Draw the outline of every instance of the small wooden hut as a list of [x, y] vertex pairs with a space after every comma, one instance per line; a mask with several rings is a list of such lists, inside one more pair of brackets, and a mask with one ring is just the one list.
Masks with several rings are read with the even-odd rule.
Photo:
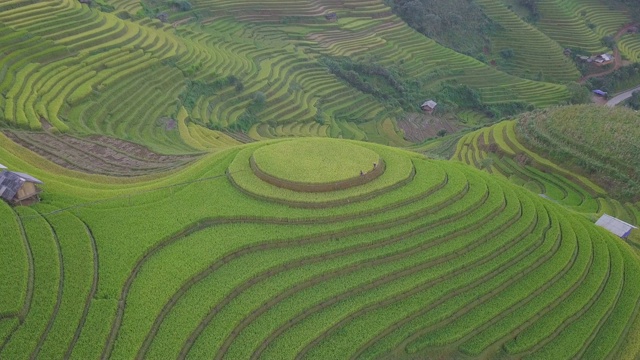
[[435, 101], [431, 100], [426, 100], [420, 107], [421, 109], [427, 113], [432, 114], [435, 109], [437, 105], [437, 104]]
[[37, 185], [43, 184], [43, 182], [27, 174], [10, 171], [2, 171], [0, 174], [0, 197], [12, 205], [27, 205], [39, 201], [39, 195], [42, 191]]

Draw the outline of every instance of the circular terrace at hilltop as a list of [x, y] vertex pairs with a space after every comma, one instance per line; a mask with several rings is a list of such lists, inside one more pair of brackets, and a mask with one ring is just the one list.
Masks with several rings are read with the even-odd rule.
[[247, 194], [265, 200], [285, 203], [290, 206], [311, 207], [323, 207], [339, 205], [374, 197], [409, 183], [415, 174], [415, 169], [411, 158], [392, 149], [348, 140], [306, 138], [308, 139], [288, 140], [267, 144], [262, 143], [247, 147], [239, 152], [228, 168], [228, 177], [235, 186]]
[[375, 151], [349, 142], [339, 141], [328, 139], [303, 139], [299, 140], [286, 141], [259, 148], [253, 154], [253, 161], [260, 171], [268, 175], [290, 182], [309, 184], [324, 184], [338, 182], [359, 177], [361, 172], [366, 173], [372, 171], [375, 164], [379, 163], [380, 157]]
[[252, 172], [263, 181], [280, 188], [301, 192], [328, 192], [346, 189], [365, 184], [384, 174], [385, 164], [381, 157], [373, 150], [348, 142], [325, 139], [307, 139], [303, 140], [286, 141], [257, 149], [250, 158], [250, 164]]

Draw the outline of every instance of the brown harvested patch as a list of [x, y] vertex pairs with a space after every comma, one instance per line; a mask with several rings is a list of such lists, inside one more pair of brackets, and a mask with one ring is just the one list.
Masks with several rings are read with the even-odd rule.
[[97, 135], [81, 138], [68, 135], [55, 135], [39, 132], [13, 131], [5, 131], [4, 134], [15, 142], [59, 165], [69, 169], [87, 173], [126, 177], [145, 175], [170, 170], [184, 165], [198, 157], [196, 156], [161, 155], [153, 152], [143, 146], [107, 136]]
[[445, 130], [448, 135], [456, 132], [462, 128], [456, 121], [431, 115], [414, 113], [408, 115], [402, 120], [398, 121], [398, 125], [404, 132], [404, 136], [407, 140], [418, 143], [430, 138], [435, 138], [441, 130]]

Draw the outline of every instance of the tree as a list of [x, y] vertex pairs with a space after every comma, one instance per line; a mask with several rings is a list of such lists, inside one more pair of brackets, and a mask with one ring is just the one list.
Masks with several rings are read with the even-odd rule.
[[631, 97], [628, 101], [627, 103], [629, 106], [635, 110], [640, 110], [640, 90], [639, 92], [638, 90], [633, 92]]
[[603, 44], [609, 48], [613, 49], [616, 45], [615, 38], [612, 36], [606, 36], [601, 39], [601, 40]]
[[500, 51], [500, 56], [506, 60], [508, 60], [514, 57], [515, 55], [515, 54], [514, 50], [510, 48], [507, 48]]
[[266, 101], [266, 96], [263, 92], [259, 91], [255, 93], [253, 97], [254, 99], [254, 103], [259, 106], [264, 104]]
[[590, 102], [590, 94], [589, 90], [585, 87], [575, 82], [571, 82], [566, 85], [567, 89], [569, 92], [569, 104], [581, 104]]

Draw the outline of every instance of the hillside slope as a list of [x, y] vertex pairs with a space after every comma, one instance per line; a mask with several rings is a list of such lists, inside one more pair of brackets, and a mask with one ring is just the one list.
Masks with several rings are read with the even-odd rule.
[[[251, 144], [209, 155], [179, 172], [150, 179], [113, 182], [111, 177], [81, 175], [58, 167], [12, 144], [0, 135], [0, 157], [8, 166], [30, 172], [45, 181], [44, 202], [33, 207], [12, 209], [0, 203], [3, 245], [8, 251], [0, 251], [2, 270], [0, 312], [0, 357], [12, 359], [28, 354], [44, 358], [221, 358], [356, 358], [466, 355], [511, 358], [633, 357], [637, 352], [640, 262], [625, 244], [581, 217], [504, 181], [461, 164], [429, 160], [419, 155], [383, 146], [340, 140], [317, 140], [320, 145], [303, 147], [303, 140]], [[309, 151], [325, 150], [329, 159], [334, 148], [354, 154], [347, 167], [335, 158], [317, 175]], [[299, 185], [339, 186], [339, 190], [304, 192], [289, 189], [292, 180]], [[299, 162], [309, 171], [291, 174], [284, 165]], [[292, 148], [308, 149], [283, 159]], [[380, 157], [375, 166], [370, 161], [372, 152]]]
[[631, 201], [640, 201], [640, 148], [638, 142], [640, 131], [638, 124], [640, 117], [635, 111], [624, 107], [618, 108], [591, 106], [574, 106], [557, 108], [525, 114], [520, 117], [516, 130], [517, 134], [522, 137], [527, 145], [546, 155], [553, 161], [587, 175], [603, 187], [614, 197]]
[[[603, 183], [604, 188], [594, 182], [602, 179], [599, 172], [590, 173], [571, 162], [572, 156], [565, 156], [562, 162], [560, 155], [587, 154], [578, 152], [567, 154], [567, 148], [553, 147], [543, 148], [531, 145], [520, 134], [517, 121], [505, 121], [462, 136], [458, 142], [452, 159], [460, 161], [503, 178], [549, 200], [560, 204], [595, 221], [600, 215], [609, 214], [632, 224], [640, 224], [640, 203], [634, 197], [617, 196], [610, 188], [615, 182]], [[609, 168], [613, 167], [613, 174], [619, 174], [624, 167], [614, 168], [617, 161], [614, 157], [612, 162], [606, 164]], [[637, 143], [633, 141], [627, 143], [617, 142], [619, 150]], [[577, 131], [585, 133], [590, 131], [589, 126]], [[526, 114], [522, 117], [527, 120], [536, 115]], [[582, 159], [578, 157], [575, 161], [593, 161], [589, 158]], [[564, 119], [569, 122], [578, 120]], [[612, 175], [605, 171], [606, 176]], [[560, 112], [562, 108], [555, 110]], [[570, 140], [566, 144], [571, 145]]]

